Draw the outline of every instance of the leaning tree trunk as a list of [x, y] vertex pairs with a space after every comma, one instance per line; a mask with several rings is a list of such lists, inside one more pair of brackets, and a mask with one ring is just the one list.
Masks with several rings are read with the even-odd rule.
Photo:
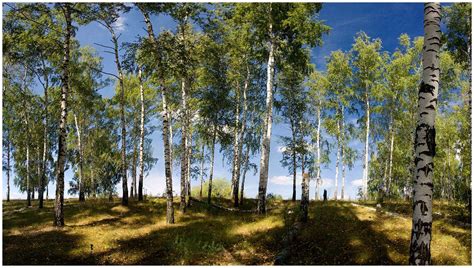
[[212, 185], [214, 166], [215, 147], [217, 132], [217, 126], [215, 122], [214, 128], [212, 142], [211, 153], [211, 157], [210, 170], [208, 186], [208, 204], [211, 204], [212, 189]]
[[138, 200], [141, 201], [143, 200], [143, 190], [144, 168], [144, 151], [145, 123], [145, 111], [144, 96], [144, 92], [141, 68], [139, 66], [138, 71], [138, 76], [140, 87], [140, 101], [141, 105], [140, 128], [140, 137], [139, 160], [139, 169]]
[[321, 171], [320, 167], [321, 163], [320, 144], [320, 140], [321, 120], [321, 102], [320, 100], [318, 105], [317, 112], [317, 123], [316, 144], [316, 153], [317, 157], [316, 164], [316, 185], [315, 196], [316, 200], [319, 200], [319, 186], [321, 183]]
[[78, 184], [79, 190], [79, 201], [81, 202], [85, 201], [84, 187], [83, 184], [84, 177], [83, 176], [83, 151], [80, 127], [78, 123], [77, 117], [75, 113], [74, 114], [74, 118], [77, 134], [77, 143], [79, 155], [79, 180]]
[[60, 106], [61, 114], [59, 126], [58, 154], [57, 167], [56, 195], [55, 196], [55, 210], [54, 226], [60, 227], [64, 226], [64, 213], [63, 209], [64, 203], [64, 179], [66, 155], [67, 150], [66, 146], [67, 126], [67, 99], [69, 87], [69, 71], [70, 45], [70, 41], [73, 29], [72, 27], [71, 14], [71, 3], [64, 3], [64, 14], [66, 25], [63, 47], [63, 53], [64, 53], [62, 65], [62, 73], [61, 80], [62, 84], [61, 89], [61, 97]]
[[433, 157], [435, 156], [435, 118], [440, 75], [439, 62], [439, 54], [441, 34], [440, 25], [441, 16], [439, 3], [426, 3], [424, 7], [424, 38], [423, 67], [422, 80], [419, 88], [418, 113], [415, 142], [415, 157], [416, 173], [414, 181], [413, 198], [413, 216], [409, 263], [413, 265], [427, 265], [431, 264], [431, 252], [430, 247], [432, 235], [432, 205], [433, 183], [432, 181], [434, 169]]
[[260, 169], [258, 197], [257, 210], [260, 215], [266, 212], [266, 195], [268, 180], [269, 155], [270, 151], [270, 144], [272, 125], [273, 97], [273, 88], [275, 63], [274, 61], [275, 45], [275, 41], [273, 37], [272, 23], [269, 26], [270, 39], [269, 52], [267, 67], [266, 102], [266, 110], [265, 112], [263, 137], [261, 145], [262, 150], [260, 162]]
[[[171, 152], [172, 136], [170, 132], [170, 118], [167, 103], [167, 97], [168, 89], [161, 84], [162, 109], [163, 127], [162, 133], [164, 149], [165, 167], [166, 186], [167, 206], [167, 214], [166, 220], [168, 224], [173, 224], [174, 222], [173, 192], [172, 187], [172, 156]], [[144, 17], [145, 22], [147, 29], [148, 36], [151, 42], [154, 46], [154, 50], [158, 52], [158, 47], [148, 12], [140, 6], [138, 6], [140, 10]], [[160, 81], [162, 82], [165, 80], [161, 77]]]

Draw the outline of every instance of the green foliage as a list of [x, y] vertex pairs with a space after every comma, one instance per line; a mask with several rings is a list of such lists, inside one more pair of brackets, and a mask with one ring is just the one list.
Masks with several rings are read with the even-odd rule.
[[[212, 197], [215, 198], [231, 198], [231, 182], [228, 180], [224, 178], [213, 178], [212, 187]], [[199, 196], [200, 186], [194, 186], [191, 190], [192, 196]], [[203, 185], [203, 193], [207, 193], [208, 191], [209, 183], [206, 179]]]

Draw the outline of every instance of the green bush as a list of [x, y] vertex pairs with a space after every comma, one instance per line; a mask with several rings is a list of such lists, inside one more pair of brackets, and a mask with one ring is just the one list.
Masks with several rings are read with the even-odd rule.
[[[214, 178], [212, 184], [212, 197], [223, 198], [231, 198], [231, 182], [227, 180], [224, 178]], [[192, 187], [191, 192], [192, 196], [197, 197], [199, 197], [200, 188], [200, 184], [196, 186]], [[209, 184], [206, 180], [203, 185], [203, 189], [202, 192], [203, 198], [207, 198], [208, 192], [208, 188]]]

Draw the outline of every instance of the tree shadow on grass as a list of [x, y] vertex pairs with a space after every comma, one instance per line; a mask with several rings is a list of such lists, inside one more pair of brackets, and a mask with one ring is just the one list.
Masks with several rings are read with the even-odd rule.
[[[116, 241], [117, 246], [107, 251], [94, 256], [96, 264], [104, 264], [179, 265], [183, 264], [192, 265], [199, 264], [203, 265], [210, 264], [268, 264], [273, 262], [274, 256], [280, 249], [281, 245], [279, 242], [283, 232], [283, 226], [256, 231], [250, 234], [242, 234], [236, 231], [243, 223], [252, 223], [264, 219], [264, 216], [250, 215], [240, 215], [234, 212], [225, 212], [208, 208], [204, 205], [196, 204], [174, 225], [168, 225], [145, 235]], [[125, 256], [134, 256], [129, 259]]]
[[[326, 205], [319, 202], [315, 205], [311, 205], [310, 219], [303, 227], [301, 232], [296, 240], [290, 249], [291, 253], [287, 263], [290, 264], [318, 265], [367, 264], [384, 264], [386, 265], [395, 264], [388, 253], [388, 245], [397, 251], [399, 241], [390, 241], [385, 234], [376, 231], [373, 227], [374, 222], [367, 220], [360, 220], [348, 203], [337, 203], [331, 202]], [[401, 254], [409, 254], [406, 252], [397, 252]]]
[[71, 257], [70, 252], [74, 250], [82, 238], [78, 235], [72, 235], [67, 233], [63, 230], [57, 229], [53, 229], [51, 226], [51, 230], [42, 232], [33, 232], [28, 234], [12, 235], [3, 235], [3, 265], [20, 265], [43, 264], [76, 264], [84, 261], [84, 260]]

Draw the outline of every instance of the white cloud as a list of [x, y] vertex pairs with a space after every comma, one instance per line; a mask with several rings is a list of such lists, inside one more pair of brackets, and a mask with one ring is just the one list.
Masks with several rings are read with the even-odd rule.
[[351, 185], [356, 186], [362, 186], [363, 184], [363, 179], [355, 179], [357, 180], [352, 180], [351, 183]]
[[116, 22], [112, 25], [115, 29], [116, 30], [119, 32], [121, 32], [125, 30], [126, 22], [125, 24], [126, 18], [122, 16], [118, 18]]
[[284, 146], [278, 146], [277, 151], [281, 153], [282, 153], [286, 151], [286, 147]]
[[[277, 185], [293, 185], [293, 177], [291, 176], [283, 176], [279, 175], [281, 176], [273, 176], [270, 178], [270, 182]], [[296, 185], [301, 184], [301, 176], [299, 173], [296, 177]]]

